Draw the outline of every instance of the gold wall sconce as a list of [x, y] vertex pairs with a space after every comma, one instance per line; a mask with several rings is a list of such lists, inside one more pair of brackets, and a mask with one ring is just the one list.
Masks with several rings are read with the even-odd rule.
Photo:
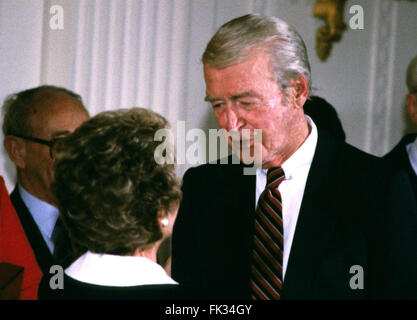
[[[333, 43], [339, 41], [342, 37], [342, 35], [346, 28], [346, 24], [344, 22], [344, 11], [346, 0], [316, 0], [312, 15], [318, 18], [324, 20], [325, 24], [317, 30], [316, 37], [316, 52], [321, 61], [326, 61], [330, 55]], [[410, 2], [417, 2], [417, 0], [407, 0]], [[402, 0], [395, 0], [400, 1]]]
[[313, 12], [314, 16], [324, 20], [325, 24], [317, 30], [316, 37], [316, 52], [321, 61], [326, 61], [330, 55], [333, 44], [341, 39], [343, 33], [346, 28], [346, 24], [344, 22], [344, 9], [346, 0], [317, 0]]

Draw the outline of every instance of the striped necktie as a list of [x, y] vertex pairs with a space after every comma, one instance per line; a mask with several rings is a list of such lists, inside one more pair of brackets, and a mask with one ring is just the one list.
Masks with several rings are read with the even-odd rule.
[[279, 167], [268, 169], [267, 176], [267, 184], [258, 201], [255, 217], [251, 273], [251, 284], [252, 294], [251, 298], [255, 300], [275, 300], [280, 299], [282, 290], [283, 279], [282, 272], [283, 250], [283, 237], [282, 204], [281, 195], [278, 189], [278, 185], [284, 180], [285, 176], [283, 169]]

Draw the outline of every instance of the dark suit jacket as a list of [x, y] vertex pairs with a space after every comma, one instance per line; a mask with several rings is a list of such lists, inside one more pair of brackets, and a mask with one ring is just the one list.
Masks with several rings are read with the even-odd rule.
[[38, 264], [43, 273], [44, 274], [49, 273], [50, 265], [58, 264], [49, 249], [37, 225], [28, 209], [24, 203], [19, 192], [17, 186], [13, 191], [10, 196], [11, 201], [17, 213], [25, 233], [33, 250]]
[[[284, 282], [282, 299], [358, 299], [381, 298], [417, 298], [417, 211], [408, 180], [401, 174], [394, 174], [383, 166], [384, 162], [319, 131], [318, 143], [307, 181], [293, 241]], [[208, 298], [249, 299], [249, 285], [255, 202], [256, 176], [243, 176], [241, 165], [231, 165], [229, 160], [229, 165], [205, 165], [187, 170], [183, 180], [183, 199], [174, 228], [172, 247], [173, 251], [172, 277], [182, 284], [195, 286]], [[351, 289], [350, 281], [358, 272], [350, 273], [351, 266], [360, 265], [364, 272], [364, 289]]]
[[408, 134], [402, 138], [398, 144], [387, 154], [383, 157], [389, 162], [396, 167], [401, 169], [405, 171], [409, 176], [413, 187], [414, 194], [417, 201], [417, 176], [412, 167], [406, 150], [406, 145], [412, 142], [417, 138], [417, 134]]
[[340, 119], [335, 108], [323, 98], [316, 96], [311, 96], [305, 103], [303, 107], [305, 114], [311, 117], [318, 128], [329, 133], [331, 135], [345, 140], [346, 136]]
[[[17, 266], [24, 267], [23, 276], [19, 298], [23, 300], [30, 299], [37, 299], [37, 292], [42, 273], [38, 265], [32, 248], [26, 236], [15, 209], [10, 199], [3, 177], [0, 176], [0, 263], [4, 262]], [[0, 279], [3, 276], [0, 271]]]

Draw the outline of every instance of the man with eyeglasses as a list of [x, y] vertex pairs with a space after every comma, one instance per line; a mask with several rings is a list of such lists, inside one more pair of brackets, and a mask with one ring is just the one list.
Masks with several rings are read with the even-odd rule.
[[[393, 163], [396, 167], [404, 169], [408, 174], [412, 182], [415, 197], [417, 201], [417, 133], [405, 135], [401, 140], [384, 158]], [[406, 81], [408, 89], [408, 93], [406, 96], [406, 105], [409, 117], [414, 124], [417, 125], [417, 55], [410, 62], [407, 69], [406, 77]]]
[[54, 149], [56, 142], [68, 135], [90, 117], [84, 105], [80, 96], [66, 89], [58, 87], [45, 85], [13, 94], [7, 97], [3, 105], [4, 120], [3, 124], [4, 140], [4, 146], [11, 160], [15, 164], [17, 172], [17, 184], [10, 197], [18, 215], [26, 235], [32, 247], [39, 265], [44, 273], [49, 271], [49, 267], [54, 260], [52, 255], [54, 251], [57, 232], [58, 228], [56, 228], [59, 214], [54, 194], [51, 189]]

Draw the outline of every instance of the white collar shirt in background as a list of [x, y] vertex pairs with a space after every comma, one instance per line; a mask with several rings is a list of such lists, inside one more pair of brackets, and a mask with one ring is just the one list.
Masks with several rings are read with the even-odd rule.
[[163, 284], [179, 284], [168, 276], [164, 269], [158, 264], [145, 257], [135, 256], [123, 256], [107, 254], [99, 254], [88, 251], [70, 265], [65, 271], [67, 275], [79, 281], [92, 284], [106, 286], [122, 287], [142, 285]]
[[409, 159], [412, 167], [416, 175], [417, 175], [417, 137], [413, 142], [407, 145], [406, 146], [406, 150], [408, 154]]
[[19, 184], [18, 189], [22, 199], [32, 216], [40, 231], [42, 236], [52, 254], [54, 249], [54, 244], [51, 238], [54, 229], [59, 215], [59, 210], [54, 206], [48, 203], [43, 201], [32, 195]]
[[[310, 117], [306, 116], [308, 122], [311, 129], [311, 132], [305, 141], [288, 160], [281, 164], [285, 174], [285, 180], [278, 186], [282, 199], [282, 210], [284, 234], [283, 273], [283, 279], [285, 279], [285, 275], [295, 230], [307, 180], [308, 175], [314, 155], [318, 139], [318, 135], [316, 126]], [[256, 207], [258, 200], [266, 185], [267, 169], [258, 169], [256, 180]]]

